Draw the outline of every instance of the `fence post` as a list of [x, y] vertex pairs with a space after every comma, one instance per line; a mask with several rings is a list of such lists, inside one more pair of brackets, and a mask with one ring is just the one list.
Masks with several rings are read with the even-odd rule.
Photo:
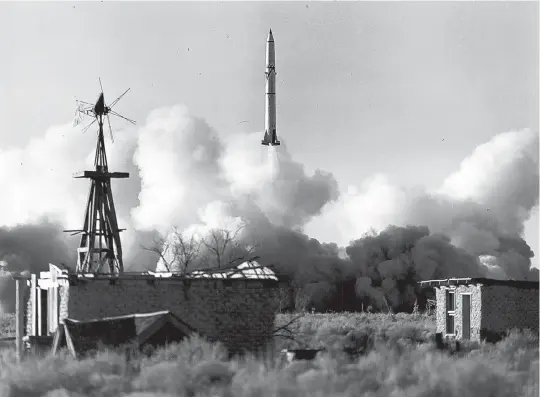
[[24, 303], [24, 296], [26, 284], [26, 279], [16, 279], [16, 354], [18, 362], [20, 362], [22, 357], [23, 351], [24, 321], [25, 306]]

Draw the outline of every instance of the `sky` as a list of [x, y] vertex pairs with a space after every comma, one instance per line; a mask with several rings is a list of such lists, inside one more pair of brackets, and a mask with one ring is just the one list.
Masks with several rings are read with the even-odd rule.
[[[223, 137], [264, 130], [264, 93], [265, 43], [269, 28], [273, 31], [276, 48], [277, 91], [277, 129], [289, 152], [311, 172], [319, 168], [333, 173], [342, 190], [359, 185], [374, 174], [384, 174], [397, 185], [435, 189], [479, 146], [500, 133], [527, 128], [539, 131], [538, 2], [481, 3], [447, 2], [354, 3], [328, 2], [235, 2], [231, 3], [159, 2], [109, 2], [14, 3], [0, 3], [0, 37], [9, 38], [0, 41], [2, 88], [0, 95], [0, 149], [25, 148], [33, 138], [43, 136], [49, 127], [71, 122], [75, 109], [74, 97], [91, 102], [98, 96], [100, 76], [107, 96], [116, 97], [129, 87], [132, 91], [115, 107], [119, 113], [143, 123], [153, 109], [182, 103], [194, 115], [202, 118]], [[538, 209], [525, 225], [525, 239], [535, 252], [539, 252]], [[116, 136], [131, 132], [122, 121], [112, 120]]]

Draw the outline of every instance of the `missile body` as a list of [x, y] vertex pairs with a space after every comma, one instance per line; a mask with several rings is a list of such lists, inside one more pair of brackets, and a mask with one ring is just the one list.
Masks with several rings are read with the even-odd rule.
[[265, 101], [265, 132], [262, 144], [268, 146], [268, 145], [275, 146], [280, 145], [280, 141], [277, 140], [276, 125], [276, 87], [275, 80], [276, 76], [275, 65], [275, 51], [273, 35], [271, 29], [267, 38], [266, 49], [266, 73], [265, 71], [266, 78]]

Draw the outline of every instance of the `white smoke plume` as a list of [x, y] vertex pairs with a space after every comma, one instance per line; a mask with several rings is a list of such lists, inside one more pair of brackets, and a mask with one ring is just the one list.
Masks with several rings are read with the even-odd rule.
[[[229, 223], [229, 218], [250, 219], [250, 206], [243, 206], [248, 202], [252, 204], [274, 225], [288, 228], [301, 226], [308, 220], [319, 213], [324, 205], [338, 198], [337, 183], [331, 174], [317, 170], [313, 176], [306, 175], [302, 165], [293, 161], [283, 144], [279, 153], [260, 145], [260, 133], [236, 135], [220, 140], [215, 132], [201, 120], [189, 116], [187, 109], [180, 107], [153, 111], [139, 133], [138, 147], [134, 159], [141, 171], [142, 187], [139, 197], [140, 205], [131, 212], [137, 229], [155, 229], [165, 232], [173, 225], [182, 229], [207, 226]], [[235, 214], [228, 213], [232, 204]]]
[[248, 135], [237, 135], [227, 140], [227, 146], [221, 164], [225, 178], [229, 183], [234, 197], [250, 196], [269, 219], [272, 224], [290, 228], [302, 226], [315, 215], [319, 214], [322, 208], [328, 203], [336, 200], [339, 196], [337, 181], [328, 173], [317, 169], [312, 176], [307, 176], [303, 166], [294, 161], [288, 151], [284, 143], [278, 148], [273, 147], [267, 148], [260, 145], [261, 132]]
[[[411, 299], [414, 280], [440, 275], [449, 276], [487, 274], [499, 277], [527, 278], [533, 253], [522, 238], [523, 223], [538, 203], [538, 134], [528, 131], [516, 131], [498, 135], [491, 141], [481, 146], [434, 192], [396, 187], [384, 175], [377, 175], [340, 196], [337, 182], [331, 174], [321, 171], [308, 175], [302, 165], [294, 161], [282, 140], [282, 147], [269, 149], [260, 145], [261, 133], [220, 136], [204, 120], [193, 117], [183, 105], [153, 110], [142, 125], [116, 134], [114, 144], [107, 143], [110, 170], [130, 172], [130, 178], [112, 182], [120, 226], [127, 229], [122, 236], [127, 271], [155, 268], [158, 256], [140, 248], [154, 243], [158, 232], [165, 236], [173, 225], [187, 233], [204, 233], [213, 228], [245, 226], [241, 239], [260, 241], [258, 252], [264, 262], [278, 265], [299, 280], [327, 282], [334, 272], [357, 277], [359, 285], [368, 281], [374, 296], [385, 296], [393, 306]], [[71, 178], [73, 172], [92, 168], [96, 134], [90, 130], [84, 134], [65, 125], [48, 129], [43, 137], [35, 138], [25, 148], [0, 150], [0, 185], [7, 194], [0, 196], [0, 256], [12, 270], [45, 269], [48, 262], [71, 261], [79, 237], [66, 237], [60, 229], [80, 227], [89, 186], [87, 180]], [[40, 252], [38, 261], [13, 259], [15, 255], [24, 258], [24, 248], [38, 238], [49, 243], [35, 245]], [[367, 253], [381, 252], [379, 244], [393, 244], [397, 256], [387, 255], [369, 263]], [[18, 227], [40, 230], [19, 244], [8, 238]], [[308, 232], [325, 230], [332, 234], [320, 236], [333, 243], [323, 244], [303, 233], [304, 228]], [[384, 231], [390, 224], [406, 228], [389, 228], [384, 233], [360, 237], [372, 229]], [[347, 257], [342, 246], [357, 238], [347, 249]], [[41, 233], [48, 233], [50, 240], [43, 240]]]
[[158, 109], [151, 112], [143, 126], [139, 129], [137, 147], [134, 158], [135, 163], [139, 169], [142, 183], [139, 199], [140, 204], [132, 210], [132, 217], [137, 229], [149, 230], [154, 229], [164, 232], [173, 224], [181, 228], [197, 222], [197, 211], [209, 203], [225, 196], [227, 187], [221, 177], [218, 161], [223, 149], [216, 133], [202, 120], [190, 116], [187, 109], [181, 106]]

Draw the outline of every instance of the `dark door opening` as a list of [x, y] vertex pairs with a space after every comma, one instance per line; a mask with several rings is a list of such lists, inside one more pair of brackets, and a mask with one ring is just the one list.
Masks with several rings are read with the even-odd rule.
[[462, 295], [462, 339], [470, 340], [471, 335], [471, 314], [470, 316], [471, 295]]
[[39, 335], [44, 336], [48, 335], [48, 289], [39, 289], [40, 294], [40, 298], [41, 304], [39, 309], [40, 311], [41, 324], [40, 325]]

